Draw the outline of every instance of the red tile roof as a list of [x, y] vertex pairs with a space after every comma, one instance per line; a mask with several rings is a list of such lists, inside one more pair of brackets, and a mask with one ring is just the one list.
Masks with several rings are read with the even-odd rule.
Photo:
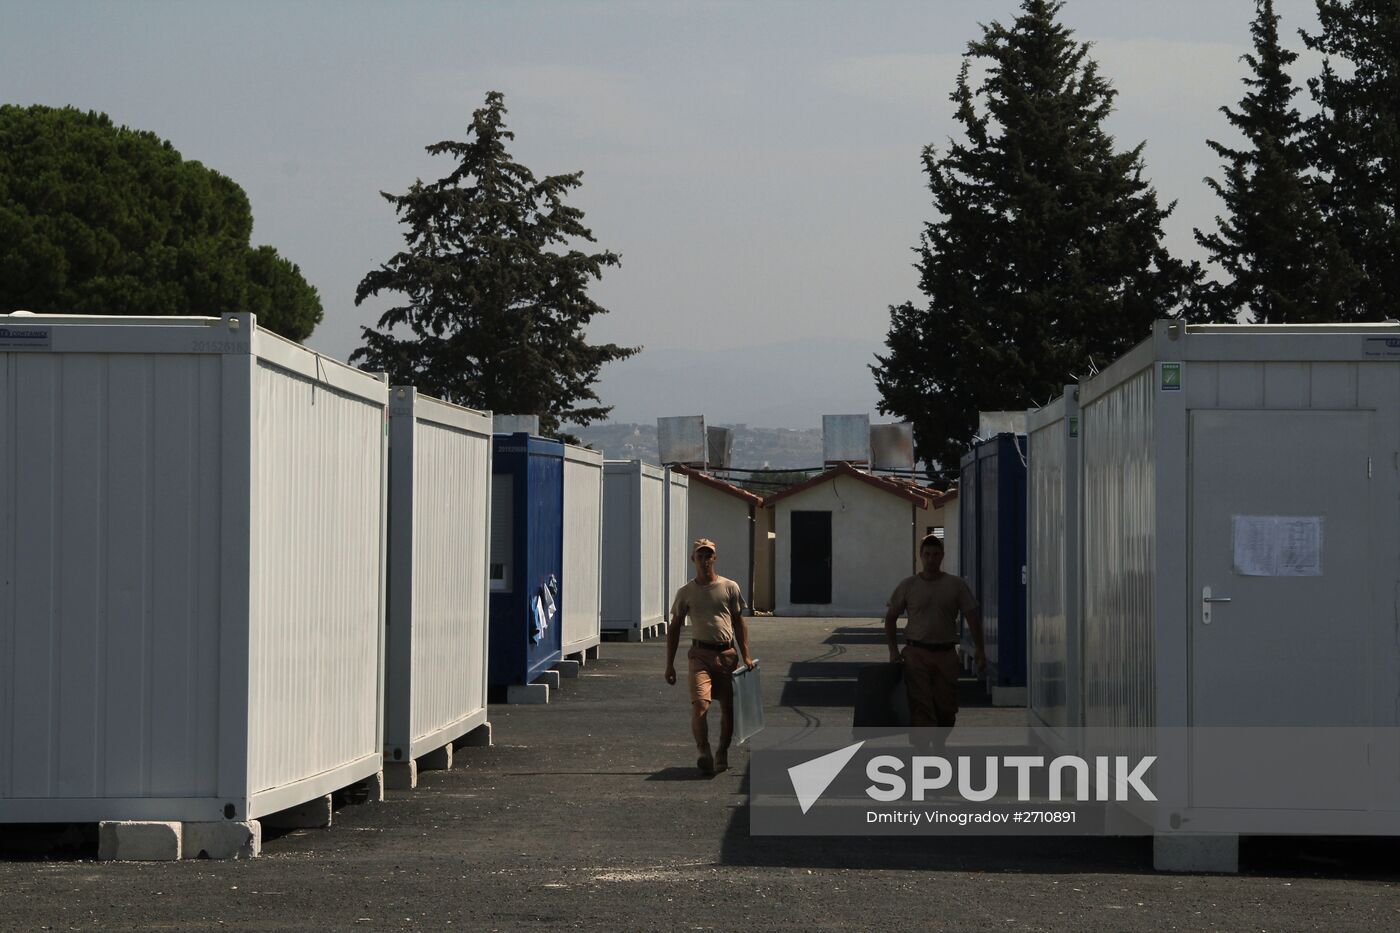
[[762, 497], [731, 483], [716, 478], [706, 473], [680, 465], [670, 467], [675, 472], [688, 476], [692, 482], [696, 482], [738, 498], [756, 507], [760, 507], [764, 504]]
[[909, 480], [875, 475], [861, 471], [847, 463], [841, 462], [812, 478], [766, 497], [763, 501], [764, 507], [770, 507], [776, 502], [842, 476], [846, 476], [907, 500], [921, 508], [938, 507], [956, 497], [956, 490], [946, 493], [919, 485]]

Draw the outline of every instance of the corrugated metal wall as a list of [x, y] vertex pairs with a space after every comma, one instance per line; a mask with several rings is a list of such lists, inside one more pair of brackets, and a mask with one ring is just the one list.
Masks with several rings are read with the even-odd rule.
[[204, 796], [215, 794], [218, 744], [221, 440], [221, 358], [213, 356], [0, 353], [0, 620], [0, 798]]
[[666, 529], [666, 559], [665, 610], [669, 611], [670, 603], [678, 589], [693, 576], [689, 555], [689, 478], [682, 474], [673, 473], [668, 470], [666, 474], [667, 480], [667, 493], [665, 519]]
[[600, 604], [602, 553], [602, 495], [603, 467], [601, 455], [582, 457], [587, 452], [567, 447], [564, 468], [564, 555], [562, 613], [562, 631], [563, 653], [568, 654], [597, 643], [600, 636]]
[[1083, 598], [1084, 710], [1086, 726], [1142, 727], [1155, 725], [1154, 575], [1156, 538], [1153, 382], [1154, 370], [1146, 369], [1085, 406], [1082, 411], [1084, 593]]
[[420, 419], [415, 423], [414, 476], [412, 667], [412, 737], [421, 738], [486, 707], [486, 552], [488, 545], [487, 511], [490, 492], [491, 437]]
[[254, 426], [249, 771], [252, 794], [323, 772], [379, 752], [379, 665], [384, 408], [260, 362], [254, 377]]
[[654, 468], [644, 468], [641, 478], [640, 503], [640, 545], [641, 626], [646, 627], [662, 622], [669, 608], [671, 594], [666, 593], [666, 546], [665, 519], [667, 488], [664, 474]]
[[636, 628], [639, 623], [641, 601], [637, 547], [640, 499], [635, 464], [619, 463], [606, 463], [604, 470], [604, 489], [602, 611], [604, 627], [612, 629]]
[[1068, 711], [1066, 673], [1068, 666], [1066, 616], [1067, 520], [1065, 496], [1066, 446], [1064, 418], [1059, 418], [1029, 433], [1029, 494], [1028, 525], [1030, 576], [1030, 641], [1029, 702], [1032, 710], [1042, 721], [1055, 726], [1066, 726]]

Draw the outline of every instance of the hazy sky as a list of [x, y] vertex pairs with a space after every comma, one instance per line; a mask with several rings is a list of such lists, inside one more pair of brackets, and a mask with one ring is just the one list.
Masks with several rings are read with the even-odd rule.
[[[417, 178], [436, 179], [451, 169], [448, 159], [430, 159], [423, 146], [461, 138], [488, 90], [502, 90], [515, 134], [514, 155], [538, 175], [584, 170], [584, 184], [572, 201], [584, 210], [600, 247], [621, 252], [622, 268], [611, 270], [592, 291], [611, 313], [594, 323], [593, 338], [661, 349], [749, 348], [810, 337], [852, 341], [848, 379], [869, 361], [868, 347], [884, 338], [890, 305], [916, 296], [912, 250], [923, 223], [933, 217], [919, 149], [931, 142], [941, 146], [956, 129], [947, 99], [966, 43], [979, 36], [978, 22], [1011, 21], [1015, 2], [665, 2], [398, 3], [0, 2], [0, 102], [75, 106], [104, 111], [122, 125], [153, 131], [196, 159], [238, 181], [251, 197], [255, 244], [269, 243], [297, 264], [320, 292], [326, 317], [308, 344], [343, 360], [387, 302], [354, 307], [358, 279], [402, 246], [402, 230], [379, 191], [402, 192]], [[1120, 93], [1109, 127], [1124, 148], [1145, 140], [1147, 174], [1163, 201], [1180, 201], [1168, 223], [1168, 248], [1184, 258], [1200, 258], [1192, 228], [1212, 226], [1218, 203], [1201, 180], [1220, 171], [1205, 138], [1234, 140], [1218, 106], [1239, 101], [1253, 3], [1246, 0], [1067, 0], [1061, 19], [1094, 45], [1093, 55]], [[715, 420], [750, 421], [742, 410], [707, 412], [697, 400], [712, 380], [743, 378], [740, 372], [724, 373], [723, 353], [704, 353], [705, 367], [677, 370], [648, 397], [606, 398], [610, 386], [646, 356], [614, 366], [601, 385], [606, 399], [636, 419], [702, 411]], [[1298, 27], [1314, 27], [1309, 0], [1278, 0], [1288, 44], [1299, 49]], [[875, 391], [852, 394], [843, 412], [868, 410]], [[807, 426], [845, 399], [792, 417]], [[1316, 60], [1305, 57], [1295, 78], [1316, 73]]]

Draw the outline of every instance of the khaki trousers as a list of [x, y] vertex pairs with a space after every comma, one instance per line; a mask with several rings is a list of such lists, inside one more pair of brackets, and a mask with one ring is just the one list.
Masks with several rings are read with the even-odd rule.
[[954, 726], [958, 709], [957, 687], [960, 671], [956, 649], [934, 651], [911, 644], [904, 647], [904, 678], [910, 709], [910, 727], [939, 727], [950, 728]]

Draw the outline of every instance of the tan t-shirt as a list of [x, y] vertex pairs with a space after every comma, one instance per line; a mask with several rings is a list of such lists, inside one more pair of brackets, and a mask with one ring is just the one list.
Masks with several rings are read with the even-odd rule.
[[692, 627], [691, 638], [712, 643], [732, 642], [734, 638], [733, 620], [742, 614], [742, 601], [738, 583], [718, 575], [714, 583], [702, 585], [691, 579], [677, 591], [671, 610], [671, 619], [688, 620]]
[[976, 601], [964, 579], [951, 574], [943, 573], [934, 580], [926, 580], [920, 575], [910, 576], [899, 583], [888, 602], [888, 607], [898, 613], [907, 611], [909, 620], [905, 628], [905, 639], [939, 644], [958, 640], [957, 621], [959, 611], [966, 613], [977, 608]]

